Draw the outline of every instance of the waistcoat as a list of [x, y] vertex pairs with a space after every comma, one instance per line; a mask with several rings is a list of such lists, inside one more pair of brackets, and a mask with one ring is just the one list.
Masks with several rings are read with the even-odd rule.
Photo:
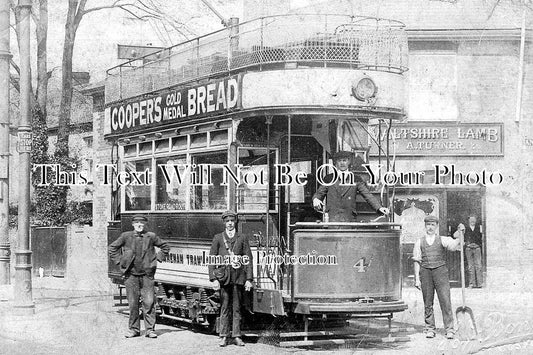
[[441, 266], [446, 265], [445, 254], [445, 250], [442, 244], [440, 236], [436, 235], [433, 244], [431, 245], [428, 244], [425, 237], [422, 237], [421, 244], [421, 249], [422, 259], [421, 266], [428, 269], [434, 269]]

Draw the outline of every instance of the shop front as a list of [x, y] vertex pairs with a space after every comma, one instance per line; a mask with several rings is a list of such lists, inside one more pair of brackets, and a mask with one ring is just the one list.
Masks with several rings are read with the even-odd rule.
[[[421, 179], [409, 181], [395, 181], [392, 197], [394, 201], [394, 221], [402, 224], [402, 266], [404, 286], [410, 286], [414, 283], [412, 253], [415, 240], [425, 233], [423, 220], [428, 214], [440, 217], [440, 236], [452, 236], [461, 222], [469, 229], [469, 220], [475, 217], [474, 227], [481, 232], [482, 240], [481, 246], [482, 266], [481, 284], [485, 285], [487, 269], [487, 245], [491, 234], [486, 227], [486, 209], [487, 189], [503, 183], [503, 175], [497, 170], [498, 162], [503, 156], [503, 123], [410, 122], [396, 125], [389, 132], [393, 150], [396, 176], [405, 175], [417, 176]], [[460, 287], [461, 283], [460, 260], [460, 252], [448, 252], [447, 258], [450, 279], [453, 286]], [[468, 270], [469, 266], [466, 259], [466, 284], [472, 283]], [[375, 153], [371, 148], [370, 155]]]

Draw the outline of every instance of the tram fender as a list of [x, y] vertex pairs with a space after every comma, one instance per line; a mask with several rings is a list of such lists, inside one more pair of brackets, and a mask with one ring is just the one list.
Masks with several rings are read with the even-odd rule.
[[262, 289], [254, 289], [253, 296], [253, 310], [254, 312], [270, 314], [276, 316], [285, 316], [286, 314], [284, 307], [282, 294], [279, 290]]

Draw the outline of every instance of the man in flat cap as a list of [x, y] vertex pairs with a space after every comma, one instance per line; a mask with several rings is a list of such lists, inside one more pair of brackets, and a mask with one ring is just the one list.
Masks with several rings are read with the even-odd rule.
[[[389, 212], [387, 208], [381, 206], [380, 202], [370, 193], [364, 181], [357, 174], [353, 174], [353, 181], [348, 181], [343, 185], [342, 178], [338, 178], [331, 186], [321, 185], [313, 197], [313, 206], [316, 210], [328, 213], [330, 222], [356, 222], [356, 199], [357, 193], [360, 193], [369, 204], [377, 211], [388, 216]], [[339, 177], [349, 173], [348, 169], [350, 165], [353, 153], [346, 151], [339, 151], [333, 155], [334, 163], [338, 174], [329, 174], [324, 177], [324, 183], [330, 184], [336, 176]], [[324, 198], [326, 198], [326, 204], [324, 204]]]
[[443, 321], [446, 332], [446, 338], [450, 339], [454, 339], [454, 325], [450, 295], [450, 287], [448, 273], [448, 269], [446, 265], [446, 254], [445, 249], [452, 251], [459, 250], [460, 246], [460, 239], [457, 239], [438, 235], [438, 229], [439, 221], [437, 217], [432, 215], [428, 215], [424, 219], [426, 235], [422, 236], [415, 242], [413, 252], [414, 267], [415, 287], [422, 290], [425, 313], [425, 332], [427, 338], [434, 338], [436, 329], [433, 308], [435, 290], [437, 293], [443, 317]]
[[228, 274], [224, 277], [220, 277], [220, 273], [215, 273], [215, 269], [220, 265], [209, 264], [209, 273], [210, 281], [213, 282], [215, 291], [220, 289], [221, 302], [220, 321], [219, 326], [220, 346], [226, 346], [228, 343], [228, 337], [233, 336], [235, 344], [239, 346], [245, 346], [241, 338], [241, 309], [243, 298], [243, 290], [250, 291], [253, 286], [253, 271], [252, 256], [248, 240], [246, 237], [236, 232], [237, 214], [233, 211], [226, 211], [222, 215], [225, 227], [225, 231], [215, 235], [212, 244], [210, 251], [210, 256], [220, 256], [224, 257], [224, 265], [231, 265], [225, 267]]
[[[133, 231], [128, 231], [121, 234], [118, 239], [109, 246], [109, 255], [114, 262], [119, 265], [124, 276], [127, 296], [129, 307], [129, 331], [125, 334], [126, 338], [130, 338], [140, 336], [139, 298], [142, 294], [143, 315], [146, 331], [146, 337], [153, 338], [158, 338], [154, 330], [156, 317], [155, 310], [155, 299], [154, 276], [157, 265], [157, 261], [162, 261], [169, 251], [168, 245], [153, 232], [148, 232], [145, 228], [148, 219], [142, 215], [134, 215], [132, 221]], [[155, 246], [160, 247], [160, 252], [156, 253]]]

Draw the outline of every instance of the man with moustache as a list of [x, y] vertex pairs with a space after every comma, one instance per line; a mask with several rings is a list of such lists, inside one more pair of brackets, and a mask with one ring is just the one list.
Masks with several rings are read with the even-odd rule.
[[[132, 219], [132, 225], [135, 230], [122, 233], [109, 247], [109, 253], [110, 257], [121, 269], [125, 279], [124, 283], [125, 285], [129, 308], [129, 330], [125, 337], [130, 338], [140, 336], [139, 296], [142, 296], [143, 314], [146, 332], [146, 337], [153, 338], [158, 338], [154, 330], [156, 317], [155, 308], [155, 297], [154, 276], [157, 265], [157, 261], [162, 261], [169, 251], [169, 246], [155, 234], [145, 229], [147, 218], [142, 215], [134, 215]], [[160, 252], [156, 253], [155, 247], [160, 247]]]
[[[338, 174], [338, 178], [335, 183], [329, 186], [321, 185], [313, 197], [313, 206], [316, 210], [328, 213], [330, 222], [356, 222], [356, 197], [359, 192], [369, 204], [377, 211], [385, 215], [389, 214], [388, 208], [382, 207], [380, 203], [369, 191], [365, 183], [357, 174], [353, 174], [354, 179], [353, 184], [348, 177], [346, 180], [346, 185], [342, 185], [343, 181], [342, 174], [350, 174], [348, 169], [350, 165], [353, 153], [346, 151], [339, 151], [333, 155], [333, 160]], [[334, 174], [327, 174], [323, 181], [329, 184], [334, 178]], [[326, 204], [323, 203], [326, 197]]]
[[436, 216], [431, 215], [424, 217], [425, 229], [425, 235], [420, 237], [414, 244], [413, 253], [414, 267], [415, 287], [422, 291], [425, 311], [425, 332], [427, 338], [435, 338], [435, 322], [433, 310], [434, 296], [436, 290], [443, 317], [443, 321], [446, 332], [446, 338], [450, 339], [454, 339], [454, 326], [450, 294], [450, 286], [448, 273], [448, 269], [446, 265], [446, 249], [452, 251], [459, 250], [460, 246], [460, 239], [455, 239], [450, 237], [438, 236], [438, 229], [439, 221]]
[[209, 273], [210, 281], [214, 283], [214, 290], [220, 289], [221, 305], [219, 329], [220, 343], [221, 348], [227, 345], [229, 336], [233, 336], [235, 344], [239, 346], [245, 345], [241, 338], [241, 310], [243, 298], [243, 290], [247, 291], [251, 291], [253, 278], [253, 267], [251, 250], [248, 241], [246, 237], [236, 232], [237, 214], [233, 211], [227, 211], [222, 214], [225, 227], [225, 231], [215, 235], [210, 251], [210, 256], [219, 256], [224, 257], [226, 262], [232, 261], [226, 269], [229, 275], [222, 285], [215, 275], [215, 268], [217, 265], [209, 264]]

